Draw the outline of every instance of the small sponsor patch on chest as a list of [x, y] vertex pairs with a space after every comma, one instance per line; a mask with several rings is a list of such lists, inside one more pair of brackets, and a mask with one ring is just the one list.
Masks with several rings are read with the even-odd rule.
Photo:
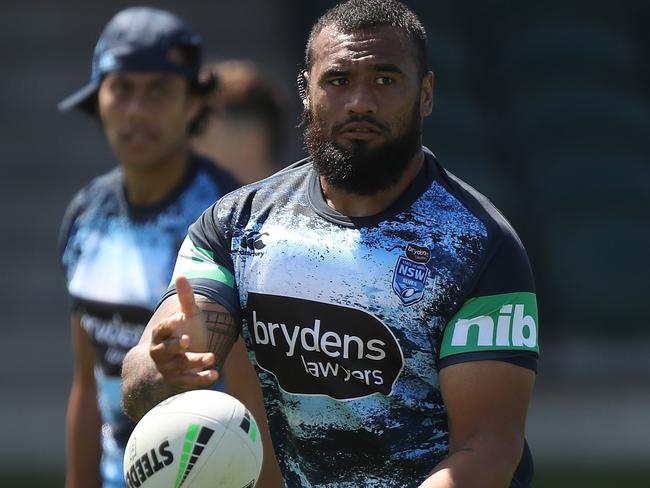
[[392, 288], [404, 305], [408, 306], [417, 303], [423, 299], [426, 282], [429, 274], [429, 270], [426, 264], [431, 258], [431, 252], [428, 248], [409, 243], [405, 251], [405, 255], [398, 258], [393, 275]]

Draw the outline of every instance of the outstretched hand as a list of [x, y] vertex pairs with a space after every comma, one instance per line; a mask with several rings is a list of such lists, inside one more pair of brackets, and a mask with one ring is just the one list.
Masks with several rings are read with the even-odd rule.
[[180, 304], [180, 311], [153, 326], [149, 353], [158, 370], [166, 382], [172, 386], [184, 390], [208, 386], [216, 381], [219, 373], [214, 369], [205, 369], [215, 363], [214, 353], [208, 352], [199, 352], [205, 350], [206, 327], [200, 308], [196, 304], [192, 287], [186, 277], [178, 277], [175, 282], [178, 300]]

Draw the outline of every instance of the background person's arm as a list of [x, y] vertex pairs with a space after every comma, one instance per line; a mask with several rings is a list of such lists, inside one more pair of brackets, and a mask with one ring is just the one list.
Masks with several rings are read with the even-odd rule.
[[97, 400], [97, 392], [94, 374], [94, 353], [90, 337], [82, 327], [79, 315], [73, 314], [71, 318], [71, 327], [74, 355], [74, 374], [67, 408], [66, 431], [67, 464], [66, 475], [66, 488], [100, 488], [101, 480], [99, 467], [101, 455], [101, 446], [100, 442], [101, 422]]
[[234, 346], [223, 366], [223, 376], [227, 392], [243, 403], [252, 413], [260, 430], [264, 451], [264, 456], [262, 470], [256, 488], [284, 488], [284, 480], [277, 461], [271, 438], [259, 379], [249, 358], [244, 340], [240, 337]]
[[446, 459], [436, 466], [430, 477], [421, 484], [420, 488], [508, 488], [514, 472], [520, 460], [524, 444], [525, 420], [535, 378], [534, 371], [506, 362], [486, 360], [460, 363], [443, 368], [440, 372], [441, 391], [448, 411], [449, 433], [449, 454]]

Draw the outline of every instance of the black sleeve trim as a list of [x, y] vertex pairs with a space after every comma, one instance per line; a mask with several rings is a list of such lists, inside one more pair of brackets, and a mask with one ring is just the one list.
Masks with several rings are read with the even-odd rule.
[[537, 368], [538, 358], [536, 353], [528, 351], [489, 351], [484, 352], [476, 352], [457, 354], [440, 359], [438, 364], [439, 370], [452, 365], [467, 362], [490, 360], [506, 362], [523, 367], [537, 373]]

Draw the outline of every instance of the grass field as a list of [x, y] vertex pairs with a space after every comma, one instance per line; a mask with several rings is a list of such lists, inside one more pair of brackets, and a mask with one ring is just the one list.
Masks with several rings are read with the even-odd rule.
[[[615, 466], [609, 467], [561, 466], [538, 466], [533, 488], [646, 488], [650, 486], [650, 461], [647, 468]], [[5, 472], [0, 474], [1, 485], [6, 487], [27, 488], [63, 488], [64, 480], [64, 473], [17, 473]]]

